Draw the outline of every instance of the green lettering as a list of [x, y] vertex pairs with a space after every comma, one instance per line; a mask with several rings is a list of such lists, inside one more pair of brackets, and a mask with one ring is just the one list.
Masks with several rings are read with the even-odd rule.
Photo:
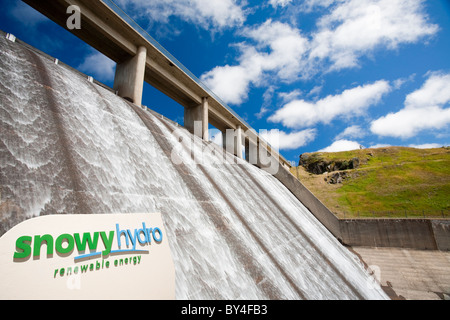
[[21, 236], [23, 237], [19, 237], [16, 241], [16, 252], [14, 252], [13, 258], [16, 259], [20, 259], [29, 257], [31, 254], [31, 245], [32, 237], [30, 236]]
[[[74, 248], [74, 238], [69, 234], [62, 234], [56, 239], [55, 246], [57, 252], [62, 254], [66, 254], [72, 252]], [[67, 248], [64, 248], [62, 244], [63, 244], [64, 240], [67, 240], [68, 246], [67, 244]]]
[[111, 250], [114, 238], [114, 231], [110, 231], [109, 234], [109, 238], [107, 237], [105, 232], [101, 232], [101, 237], [103, 241], [105, 248], [105, 249], [102, 253], [103, 256], [105, 256], [109, 254]]
[[53, 253], [53, 238], [51, 235], [45, 234], [47, 235], [41, 236], [38, 235], [34, 237], [34, 243], [33, 256], [35, 257], [39, 257], [40, 255], [41, 246], [43, 242], [46, 243], [47, 247], [47, 255], [52, 255]]
[[94, 238], [92, 239], [90, 233], [83, 233], [83, 237], [81, 241], [80, 238], [80, 234], [75, 232], [74, 236], [76, 244], [77, 247], [79, 252], [84, 252], [87, 244], [90, 250], [96, 250], [97, 248], [98, 239], [99, 235], [99, 231], [94, 233]]

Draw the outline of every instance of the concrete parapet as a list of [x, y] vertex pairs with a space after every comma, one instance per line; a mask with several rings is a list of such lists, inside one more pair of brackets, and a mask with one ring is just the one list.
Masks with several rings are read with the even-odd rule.
[[448, 220], [431, 220], [431, 224], [434, 236], [436, 243], [438, 249], [442, 251], [450, 251], [450, 221]]
[[431, 220], [423, 219], [345, 219], [340, 221], [341, 233], [344, 243], [351, 246], [389, 247], [406, 248], [411, 248], [423, 250], [438, 250], [433, 230]]

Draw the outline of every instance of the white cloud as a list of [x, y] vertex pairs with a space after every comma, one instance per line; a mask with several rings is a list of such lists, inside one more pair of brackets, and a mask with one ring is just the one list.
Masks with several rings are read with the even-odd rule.
[[[272, 85], [278, 82], [291, 83], [301, 78], [308, 79], [322, 71], [326, 72], [359, 66], [359, 60], [362, 56], [371, 54], [379, 48], [396, 49], [400, 44], [415, 43], [438, 32], [438, 27], [428, 22], [421, 0], [308, 0], [300, 6], [304, 11], [319, 7], [326, 7], [329, 13], [322, 17], [317, 24], [317, 30], [311, 32], [309, 37], [303, 35], [301, 30], [286, 23], [276, 22], [269, 19], [263, 24], [253, 28], [245, 28], [237, 34], [247, 38], [246, 42], [238, 44], [241, 51], [236, 65], [216, 66], [200, 78], [227, 103], [240, 104], [246, 100], [252, 85], [261, 86], [269, 76]], [[271, 5], [287, 5], [289, 1], [273, 0]], [[399, 80], [394, 84], [398, 87], [406, 80]]]
[[323, 88], [323, 85], [318, 85], [316, 86], [311, 90], [310, 91], [308, 94], [308, 96], [314, 96], [319, 95]]
[[[217, 0], [213, 1], [209, 0], [193, 0], [194, 8], [188, 16], [195, 22], [196, 21], [195, 16], [199, 23], [205, 25], [204, 20], [209, 20], [209, 24], [218, 27], [222, 28], [230, 26], [241, 26], [245, 20], [245, 14], [241, 7], [233, 0]], [[186, 6], [191, 7], [189, 1]], [[186, 4], [186, 1], [182, 1], [183, 4]]]
[[415, 91], [407, 96], [405, 102], [405, 108], [418, 108], [436, 105], [437, 106], [442, 106], [450, 102], [450, 74], [433, 73], [429, 73], [429, 77], [424, 84], [420, 89]]
[[274, 86], [270, 86], [264, 93], [263, 95], [263, 99], [264, 101], [261, 107], [259, 112], [254, 115], [258, 118], [256, 119], [261, 119], [264, 115], [270, 111], [270, 105], [271, 105], [274, 94], [274, 93], [276, 89]]
[[291, 0], [269, 0], [269, 2], [274, 8], [278, 6], [284, 7], [293, 1]]
[[414, 136], [421, 131], [429, 129], [440, 129], [449, 124], [450, 122], [450, 108], [444, 109], [434, 106], [417, 109], [403, 109], [395, 113], [391, 113], [372, 122], [371, 127], [371, 131], [375, 134], [382, 136], [388, 136], [402, 138], [409, 138]]
[[205, 29], [214, 28], [222, 29], [230, 27], [241, 26], [246, 19], [246, 15], [239, 1], [235, 0], [192, 0], [188, 1], [184, 0], [119, 0], [118, 2], [127, 8], [132, 10], [136, 15], [147, 18], [147, 20], [168, 23], [171, 16], [176, 16], [183, 20], [200, 26]]
[[376, 134], [382, 136], [389, 136], [403, 138], [409, 138], [424, 130], [435, 129], [441, 129], [450, 124], [450, 108], [443, 108], [450, 103], [450, 74], [431, 73], [422, 87], [408, 95], [405, 100], [404, 108], [397, 112], [391, 113], [376, 120], [371, 123], [371, 131]]
[[425, 144], [419, 144], [421, 145], [414, 144], [410, 144], [409, 147], [420, 149], [426, 149], [435, 148], [439, 148], [443, 146], [442, 144], [434, 143], [427, 143]]
[[93, 53], [87, 56], [86, 56], [84, 61], [79, 65], [78, 69], [83, 72], [89, 75], [94, 77], [96, 79], [101, 81], [110, 80], [114, 79], [116, 63], [107, 57], [100, 53]]
[[260, 136], [273, 147], [278, 150], [292, 150], [306, 145], [315, 139], [317, 131], [314, 129], [309, 129], [301, 131], [289, 133], [275, 129], [267, 131], [263, 130], [260, 131]]
[[[346, 1], [338, 1], [337, 5], [333, 6], [331, 13], [321, 18], [318, 23], [319, 29], [313, 36], [310, 58], [322, 60], [327, 59], [331, 62], [330, 70], [338, 70], [358, 66], [358, 60], [361, 56], [370, 52], [381, 46], [392, 50], [404, 43], [414, 43], [424, 37], [437, 33], [438, 27], [428, 22], [423, 9], [422, 0], [348, 0]], [[329, 6], [329, 1], [324, 2]]]
[[291, 101], [297, 99], [303, 94], [301, 90], [297, 89], [294, 90], [286, 93], [282, 92], [278, 93], [279, 98], [281, 99], [283, 103], [286, 103]]
[[366, 130], [357, 125], [353, 125], [353, 126], [348, 127], [342, 132], [335, 137], [335, 140], [340, 140], [344, 138], [361, 138], [365, 136], [366, 134]]
[[319, 152], [337, 152], [354, 150], [359, 149], [362, 147], [360, 144], [354, 141], [344, 140], [339, 140], [334, 142], [329, 146], [323, 149], [319, 150]]
[[380, 144], [377, 144], [369, 146], [369, 148], [378, 148], [389, 147], [392, 145], [388, 144], [378, 143]]
[[336, 95], [330, 95], [324, 98], [314, 102], [302, 100], [294, 100], [275, 112], [268, 120], [272, 122], [282, 123], [285, 126], [291, 128], [298, 128], [310, 126], [320, 123], [328, 124], [337, 117], [350, 117], [363, 115], [370, 106], [375, 105], [380, 102], [381, 98], [391, 90], [390, 86], [387, 81], [381, 80], [374, 83], [361, 86], [346, 90], [340, 94]]
[[[302, 56], [306, 52], [308, 40], [301, 34], [299, 29], [294, 28], [287, 24], [279, 22], [274, 22], [270, 19], [257, 28], [247, 28], [244, 32], [245, 35], [257, 42], [257, 48], [261, 50], [257, 54], [262, 57], [263, 69], [266, 71], [275, 71], [277, 75], [281, 80], [290, 82], [297, 79], [299, 72], [303, 69]], [[270, 49], [269, 53], [264, 52], [265, 49]], [[251, 52], [250, 58], [255, 54]]]
[[240, 104], [246, 100], [249, 91], [249, 87], [252, 79], [259, 77], [260, 70], [255, 70], [252, 72], [251, 68], [246, 66], [231, 66], [227, 65], [222, 67], [217, 67], [206, 73], [201, 76], [201, 81], [205, 83], [210, 90], [211, 90], [223, 100], [227, 103], [232, 104]]
[[293, 28], [287, 24], [268, 20], [264, 23], [256, 28], [247, 28], [242, 31], [243, 35], [255, 42], [256, 45], [240, 44], [241, 54], [238, 65], [230, 66], [231, 65], [219, 66], [202, 75], [201, 79], [207, 86], [227, 103], [236, 104], [240, 104], [246, 100], [251, 85], [261, 85], [264, 81], [265, 75], [270, 73], [276, 78], [271, 78], [271, 82], [275, 81], [291, 82], [297, 79], [300, 72], [304, 67], [304, 62], [302, 58], [307, 49], [307, 39], [302, 36], [298, 29]]
[[406, 83], [414, 81], [416, 74], [412, 74], [408, 77], [402, 78], [397, 79], [393, 81], [393, 88], [397, 90], [399, 89]]
[[304, 12], [309, 12], [311, 11], [317, 7], [324, 7], [326, 8], [330, 6], [335, 2], [339, 1], [342, 2], [342, 0], [305, 0], [302, 5], [302, 10], [306, 11]]

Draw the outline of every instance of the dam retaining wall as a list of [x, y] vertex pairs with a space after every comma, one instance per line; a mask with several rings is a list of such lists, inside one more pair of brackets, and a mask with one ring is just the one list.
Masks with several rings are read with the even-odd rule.
[[433, 250], [450, 251], [450, 219], [415, 219], [411, 218], [397, 219], [339, 219], [306, 188], [301, 182], [288, 172], [280, 168], [275, 176], [279, 180], [295, 195], [326, 228], [342, 243], [349, 246], [392, 247], [426, 250]]

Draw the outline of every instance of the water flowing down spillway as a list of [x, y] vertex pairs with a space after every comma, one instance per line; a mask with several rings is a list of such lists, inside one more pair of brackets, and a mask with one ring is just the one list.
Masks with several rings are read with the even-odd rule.
[[[134, 213], [161, 212], [164, 222], [176, 270], [176, 298], [181, 299], [385, 299], [387, 295], [371, 279], [358, 259], [338, 242], [294, 196], [273, 176], [243, 161], [230, 156], [225, 163], [220, 148], [196, 138], [174, 124], [127, 102], [108, 90], [90, 82], [80, 74], [3, 37], [0, 41], [0, 220], [0, 236], [20, 222], [41, 215], [60, 214]], [[181, 147], [179, 140], [194, 141], [191, 148]], [[202, 157], [202, 162], [194, 161], [196, 157]], [[215, 151], [205, 153], [205, 147]]]

